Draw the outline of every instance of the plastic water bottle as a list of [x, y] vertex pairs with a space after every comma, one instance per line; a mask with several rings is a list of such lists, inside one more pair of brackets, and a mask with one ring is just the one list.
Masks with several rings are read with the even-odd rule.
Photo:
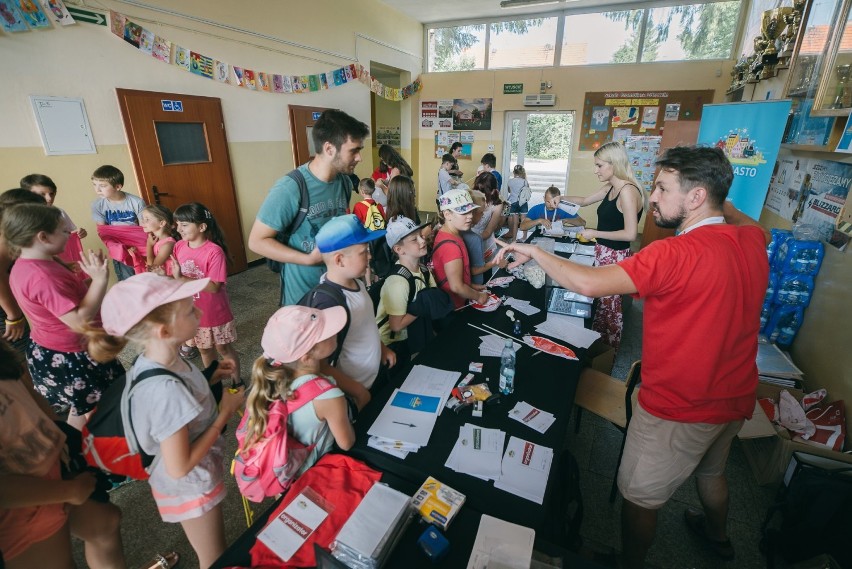
[[513, 346], [513, 340], [507, 338], [506, 343], [501, 355], [501, 365], [499, 375], [499, 390], [504, 396], [514, 392], [515, 370], [516, 358]]

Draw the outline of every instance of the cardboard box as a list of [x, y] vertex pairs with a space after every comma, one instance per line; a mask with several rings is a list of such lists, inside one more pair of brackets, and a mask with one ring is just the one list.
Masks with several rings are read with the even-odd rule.
[[589, 360], [589, 367], [606, 374], [610, 375], [613, 369], [615, 354], [615, 350], [599, 338], [587, 349], [587, 356]]
[[[792, 440], [790, 433], [786, 429], [775, 427], [768, 419], [760, 406], [756, 403], [754, 415], [750, 421], [746, 421], [738, 435], [742, 449], [758, 483], [762, 485], [776, 485], [780, 483], [792, 456], [793, 452], [801, 452], [833, 459], [842, 462], [852, 464], [852, 455], [834, 451], [824, 447]], [[782, 388], [766, 384], [760, 383], [757, 390], [757, 399], [769, 397], [777, 401]], [[787, 389], [800, 402], [804, 394], [801, 390]]]

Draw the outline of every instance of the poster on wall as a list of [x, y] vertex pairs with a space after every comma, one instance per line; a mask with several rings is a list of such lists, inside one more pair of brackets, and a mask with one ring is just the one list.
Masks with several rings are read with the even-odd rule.
[[796, 210], [791, 220], [815, 226], [818, 230], [821, 238], [831, 245], [844, 251], [849, 241], [849, 236], [836, 230], [836, 220], [846, 202], [850, 185], [852, 185], [852, 165], [824, 160], [811, 160], [807, 166]]
[[784, 219], [792, 222], [793, 214], [797, 210], [808, 161], [807, 159], [791, 157], [778, 158], [764, 207]]
[[642, 188], [648, 195], [651, 191], [656, 167], [655, 164], [658, 155], [662, 137], [658, 136], [628, 136], [624, 142], [631, 168], [638, 182], [640, 182]]
[[790, 100], [770, 101], [705, 105], [701, 118], [697, 143], [718, 147], [725, 153], [733, 168], [734, 178], [728, 197], [738, 209], [754, 219], [758, 219], [765, 200], [791, 105]]
[[453, 100], [448, 99], [444, 100], [425, 100], [421, 101], [420, 112], [420, 128], [431, 130], [449, 130], [453, 128], [453, 116], [452, 112], [453, 104]]
[[474, 141], [475, 135], [473, 131], [435, 131], [435, 156], [440, 159], [445, 153], [449, 153], [453, 143], [458, 142], [462, 144], [461, 154], [459, 155], [459, 159], [465, 159], [470, 160], [472, 157], [472, 146]]
[[491, 130], [492, 104], [492, 98], [477, 98], [475, 99], [454, 99], [452, 108], [453, 126], [455, 130]]
[[400, 148], [401, 126], [376, 126], [376, 138], [375, 142], [377, 146], [385, 145], [389, 145], [398, 149]]

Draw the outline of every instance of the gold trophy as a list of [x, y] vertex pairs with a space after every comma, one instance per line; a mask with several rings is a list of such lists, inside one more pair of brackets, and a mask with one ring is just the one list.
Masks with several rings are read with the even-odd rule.
[[847, 91], [846, 87], [850, 77], [850, 72], [852, 72], [852, 65], [848, 64], [840, 64], [834, 69], [837, 77], [837, 87], [836, 96], [831, 107], [833, 109], [841, 109], [847, 107]]
[[789, 63], [795, 44], [798, 28], [796, 21], [796, 13], [795, 8], [784, 7], [778, 9], [782, 11], [781, 18], [785, 25], [783, 31], [779, 37], [780, 49], [778, 56], [779, 60], [778, 66], [784, 68], [789, 67]]
[[783, 14], [787, 11], [792, 11], [792, 8], [787, 7], [785, 8], [777, 8], [763, 12], [761, 23], [761, 29], [763, 36], [767, 41], [767, 45], [762, 54], [761, 59], [763, 66], [759, 78], [762, 79], [767, 79], [775, 76], [775, 68], [778, 62], [778, 51], [776, 46], [776, 42], [782, 30], [783, 24]]
[[763, 34], [760, 34], [754, 38], [753, 43], [755, 51], [747, 60], [748, 68], [747, 83], [755, 83], [759, 82], [764, 67], [763, 54], [768, 47], [769, 42]]

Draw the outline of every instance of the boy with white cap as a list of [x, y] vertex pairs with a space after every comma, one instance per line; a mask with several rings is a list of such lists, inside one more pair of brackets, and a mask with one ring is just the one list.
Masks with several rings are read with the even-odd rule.
[[395, 353], [381, 343], [375, 319], [372, 301], [362, 280], [368, 265], [369, 257], [369, 242], [385, 236], [385, 230], [368, 231], [354, 214], [335, 217], [325, 224], [316, 235], [316, 243], [327, 269], [319, 284], [306, 295], [299, 304], [321, 309], [337, 306], [345, 306], [349, 316], [347, 324], [338, 335], [338, 350], [322, 367], [322, 373], [333, 377], [341, 389], [353, 400], [359, 410], [370, 400], [369, 389], [373, 384], [383, 362], [392, 367], [396, 361]]
[[445, 222], [435, 238], [432, 257], [433, 267], [438, 287], [448, 293], [456, 308], [462, 307], [467, 299], [484, 305], [488, 300], [488, 294], [484, 286], [471, 283], [470, 258], [460, 232], [469, 230], [472, 226], [473, 210], [479, 207], [473, 203], [469, 193], [464, 190], [452, 189], [439, 198], [439, 206]]

